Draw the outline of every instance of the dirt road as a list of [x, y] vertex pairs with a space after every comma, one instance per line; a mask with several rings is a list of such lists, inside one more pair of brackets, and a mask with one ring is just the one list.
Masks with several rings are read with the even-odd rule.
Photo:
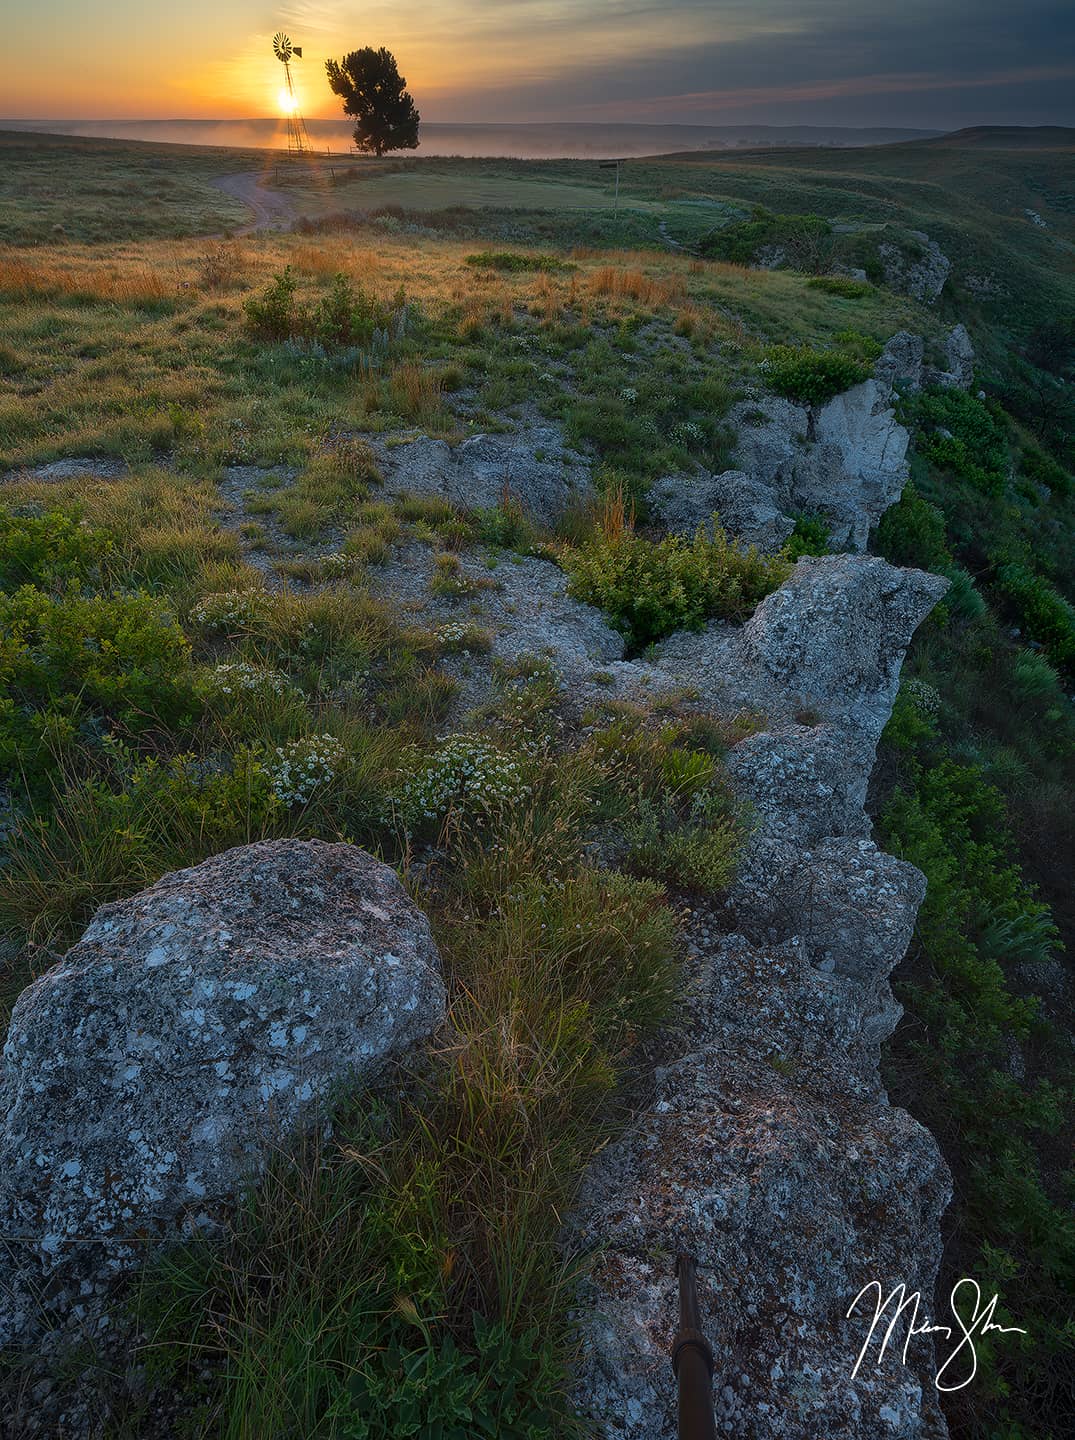
[[212, 182], [216, 188], [245, 204], [254, 213], [254, 223], [232, 232], [237, 235], [246, 235], [258, 230], [286, 228], [297, 216], [290, 197], [281, 192], [270, 189], [264, 184], [265, 172], [243, 172], [214, 178]]

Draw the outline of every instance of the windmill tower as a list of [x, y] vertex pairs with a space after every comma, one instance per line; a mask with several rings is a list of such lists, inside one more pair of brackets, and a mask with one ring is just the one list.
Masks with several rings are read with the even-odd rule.
[[293, 57], [302, 58], [302, 49], [293, 45], [288, 35], [279, 31], [273, 38], [273, 50], [276, 57], [284, 66], [288, 103], [286, 107], [288, 146], [289, 153], [297, 154], [310, 153], [311, 146], [304, 120], [299, 110], [290, 71], [290, 62]]

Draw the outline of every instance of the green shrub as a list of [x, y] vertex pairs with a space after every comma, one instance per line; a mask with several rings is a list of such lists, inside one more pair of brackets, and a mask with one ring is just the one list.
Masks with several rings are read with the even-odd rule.
[[554, 255], [537, 253], [497, 251], [487, 251], [467, 255], [465, 263], [475, 268], [509, 272], [544, 271], [551, 272], [575, 270], [576, 266]]
[[107, 559], [115, 549], [109, 533], [82, 523], [77, 515], [54, 510], [39, 516], [14, 515], [0, 506], [0, 590], [9, 593], [26, 584], [47, 590], [73, 582], [81, 585], [98, 572], [101, 561]]
[[895, 565], [919, 568], [941, 574], [954, 562], [947, 543], [945, 520], [942, 511], [921, 496], [912, 481], [907, 483], [899, 500], [882, 515], [873, 536], [873, 544], [876, 552]]
[[486, 823], [496, 812], [525, 798], [530, 791], [517, 759], [480, 738], [457, 734], [444, 740], [432, 754], [418, 758], [414, 769], [400, 790], [396, 804], [400, 817], [408, 828], [427, 829], [440, 823], [451, 813], [456, 820], [478, 825]]
[[373, 339], [375, 330], [384, 329], [391, 324], [395, 313], [402, 308], [404, 301], [401, 293], [397, 298], [395, 310], [377, 301], [361, 289], [356, 290], [349, 279], [344, 274], [336, 274], [328, 294], [321, 299], [313, 310], [309, 325], [310, 336], [326, 348], [369, 344]]
[[1006, 430], [1003, 420], [975, 396], [953, 387], [926, 389], [908, 405], [919, 429], [918, 449], [938, 469], [950, 470], [984, 494], [997, 496], [1003, 492], [1008, 472], [1008, 452]]
[[369, 345], [379, 337], [380, 351], [386, 353], [388, 340], [387, 328], [396, 327], [407, 306], [402, 288], [388, 305], [355, 287], [346, 275], [336, 274], [329, 290], [312, 309], [295, 302], [297, 284], [289, 266], [284, 271], [275, 277], [260, 297], [250, 297], [244, 304], [246, 328], [255, 339], [275, 343], [297, 339], [311, 341], [327, 350]]
[[793, 560], [797, 560], [805, 555], [818, 556], [827, 554], [829, 542], [829, 532], [826, 522], [821, 517], [800, 515], [795, 518], [794, 529], [783, 547], [783, 553]]
[[0, 602], [0, 766], [7, 768], [17, 763], [32, 768], [45, 764], [52, 748], [69, 746], [87, 725], [102, 731], [115, 728], [135, 736], [158, 727], [183, 727], [199, 708], [192, 688], [189, 642], [161, 602], [144, 595], [86, 597], [73, 590], [55, 598], [27, 585]]
[[708, 788], [696, 790], [684, 803], [677, 804], [674, 794], [658, 802], [644, 797], [637, 802], [625, 828], [629, 864], [642, 874], [682, 888], [712, 894], [726, 890], [732, 881], [741, 844], [741, 831], [725, 795]]
[[244, 305], [247, 328], [256, 339], [272, 342], [286, 341], [295, 333], [296, 315], [295, 296], [296, 282], [288, 265], [283, 272], [275, 277], [261, 296], [248, 298]]
[[860, 299], [872, 294], [873, 286], [867, 281], [862, 281], [849, 276], [839, 275], [814, 276], [807, 282], [809, 287], [847, 299]]
[[[1058, 932], [1047, 907], [1036, 897], [1013, 860], [1003, 798], [978, 766], [954, 763], [935, 725], [907, 726], [907, 707], [899, 703], [884, 738], [903, 752], [904, 780], [885, 805], [878, 830], [885, 847], [916, 864], [927, 877], [927, 893], [897, 991], [912, 1022], [896, 1034], [898, 1064], [888, 1079], [902, 1091], [892, 1098], [908, 1103], [938, 1138], [956, 1177], [957, 1221], [941, 1285], [969, 1273], [1003, 1296], [1005, 1322], [1025, 1327], [1028, 1338], [1017, 1347], [983, 1347], [976, 1393], [960, 1401], [961, 1430], [976, 1437], [1060, 1433], [1063, 1399], [1051, 1379], [1071, 1349], [1061, 1296], [1075, 1284], [1075, 1222], [1044, 1177], [1043, 1157], [1050, 1154], [1071, 1107], [1071, 1091], [1031, 1077], [1017, 1079], [1011, 1063], [1013, 1041], [1032, 1040], [1024, 1054], [1055, 1043], [1038, 1016], [1036, 1001], [1009, 984], [1005, 971], [1012, 964], [1049, 962], [1059, 946]], [[1070, 1056], [1060, 1059], [1060, 1075], [1070, 1074]]]
[[1016, 696], [1023, 700], [1059, 699], [1062, 694], [1059, 675], [1043, 656], [1033, 651], [1020, 650], [1012, 668], [1012, 682]]
[[850, 356], [836, 351], [820, 351], [805, 345], [796, 346], [782, 345], [769, 348], [759, 366], [765, 380], [777, 393], [804, 405], [822, 405], [838, 394], [866, 380], [870, 372], [866, 365]]
[[845, 329], [835, 333], [832, 339], [840, 348], [865, 364], [872, 366], [880, 356], [883, 350], [883, 344], [874, 337], [853, 329]]
[[817, 214], [775, 214], [760, 206], [754, 208], [751, 218], [728, 225], [703, 237], [699, 244], [700, 253], [707, 258], [742, 264], [751, 264], [763, 247], [782, 250], [790, 267], [803, 270], [816, 270], [828, 265], [833, 254], [833, 230], [829, 221]]
[[1000, 565], [994, 579], [994, 586], [1015, 608], [1028, 635], [1043, 645], [1050, 660], [1059, 667], [1070, 670], [1075, 668], [1075, 607], [1062, 596], [1050, 582], [1026, 565], [1014, 562]]
[[988, 608], [986, 602], [973, 577], [963, 566], [953, 565], [944, 572], [950, 581], [950, 585], [938, 610], [966, 621], [978, 620], [985, 616]]
[[1046, 452], [1035, 446], [1024, 450], [1021, 461], [1023, 473], [1031, 480], [1046, 487], [1055, 494], [1066, 497], [1075, 492], [1075, 480], [1062, 465]]
[[562, 550], [562, 563], [570, 576], [570, 593], [607, 611], [614, 625], [628, 636], [637, 649], [679, 628], [698, 629], [707, 618], [744, 619], [752, 613], [758, 601], [778, 587], [790, 572], [790, 561], [784, 556], [763, 557], [755, 548], [742, 549], [730, 541], [715, 521], [712, 541], [700, 529], [692, 541], [673, 535], [654, 543], [626, 529], [612, 539], [601, 536], [583, 548]]

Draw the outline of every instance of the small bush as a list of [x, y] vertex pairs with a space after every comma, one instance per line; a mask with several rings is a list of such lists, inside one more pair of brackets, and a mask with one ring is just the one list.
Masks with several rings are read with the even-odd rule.
[[182, 727], [198, 709], [192, 686], [189, 644], [181, 629], [157, 600], [145, 595], [85, 597], [72, 590], [57, 598], [27, 586], [0, 602], [0, 767], [43, 765], [55, 746], [68, 747], [87, 726], [99, 734], [115, 727], [134, 736], [157, 727]]
[[296, 321], [295, 291], [296, 282], [288, 265], [282, 273], [276, 276], [260, 297], [250, 297], [244, 304], [247, 329], [255, 338], [270, 342], [286, 341], [295, 333]]
[[1062, 465], [1044, 451], [1036, 447], [1030, 447], [1023, 452], [1021, 464], [1023, 472], [1029, 479], [1048, 488], [1053, 493], [1065, 497], [1075, 493], [1075, 480]]
[[814, 276], [807, 282], [809, 287], [846, 299], [862, 299], [873, 293], [873, 286], [867, 281], [862, 281], [849, 276], [837, 275]]
[[700, 241], [699, 248], [704, 257], [743, 265], [753, 263], [763, 249], [773, 252], [782, 251], [789, 267], [809, 271], [816, 270], [831, 263], [833, 247], [833, 231], [829, 221], [817, 214], [775, 214], [758, 205], [749, 220], [740, 221], [711, 232]]
[[587, 546], [562, 551], [562, 563], [570, 576], [570, 593], [607, 611], [614, 625], [628, 635], [637, 649], [679, 628], [698, 628], [709, 618], [743, 619], [752, 613], [758, 601], [780, 585], [792, 568], [786, 556], [765, 557], [754, 548], [742, 549], [731, 542], [715, 521], [712, 541], [700, 529], [692, 541], [672, 535], [654, 544], [628, 529], [610, 538], [600, 534]]
[[797, 560], [805, 555], [819, 556], [827, 553], [829, 542], [829, 532], [825, 521], [821, 517], [800, 515], [796, 517], [793, 532], [783, 546], [783, 553], [793, 560]]
[[759, 367], [766, 381], [778, 394], [804, 405], [823, 405], [836, 395], [866, 380], [870, 372], [866, 365], [850, 356], [836, 351], [820, 351], [806, 345], [794, 346], [782, 345], [769, 348]]
[[407, 827], [424, 828], [439, 823], [451, 813], [455, 819], [481, 825], [500, 809], [517, 802], [529, 792], [517, 760], [484, 740], [469, 735], [457, 735], [447, 739], [429, 756], [422, 759], [399, 793], [398, 810]]
[[944, 573], [955, 563], [947, 543], [945, 519], [940, 509], [923, 498], [913, 483], [908, 482], [899, 500], [883, 514], [874, 533], [873, 540], [876, 552], [895, 565], [919, 568], [937, 573]]

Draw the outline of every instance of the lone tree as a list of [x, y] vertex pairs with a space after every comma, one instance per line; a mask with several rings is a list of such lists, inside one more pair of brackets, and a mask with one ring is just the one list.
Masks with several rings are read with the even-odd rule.
[[359, 150], [381, 156], [388, 150], [418, 148], [419, 115], [392, 53], [385, 48], [366, 47], [348, 54], [340, 61], [328, 60], [326, 66], [330, 87], [343, 101], [344, 113], [355, 118], [354, 140]]

